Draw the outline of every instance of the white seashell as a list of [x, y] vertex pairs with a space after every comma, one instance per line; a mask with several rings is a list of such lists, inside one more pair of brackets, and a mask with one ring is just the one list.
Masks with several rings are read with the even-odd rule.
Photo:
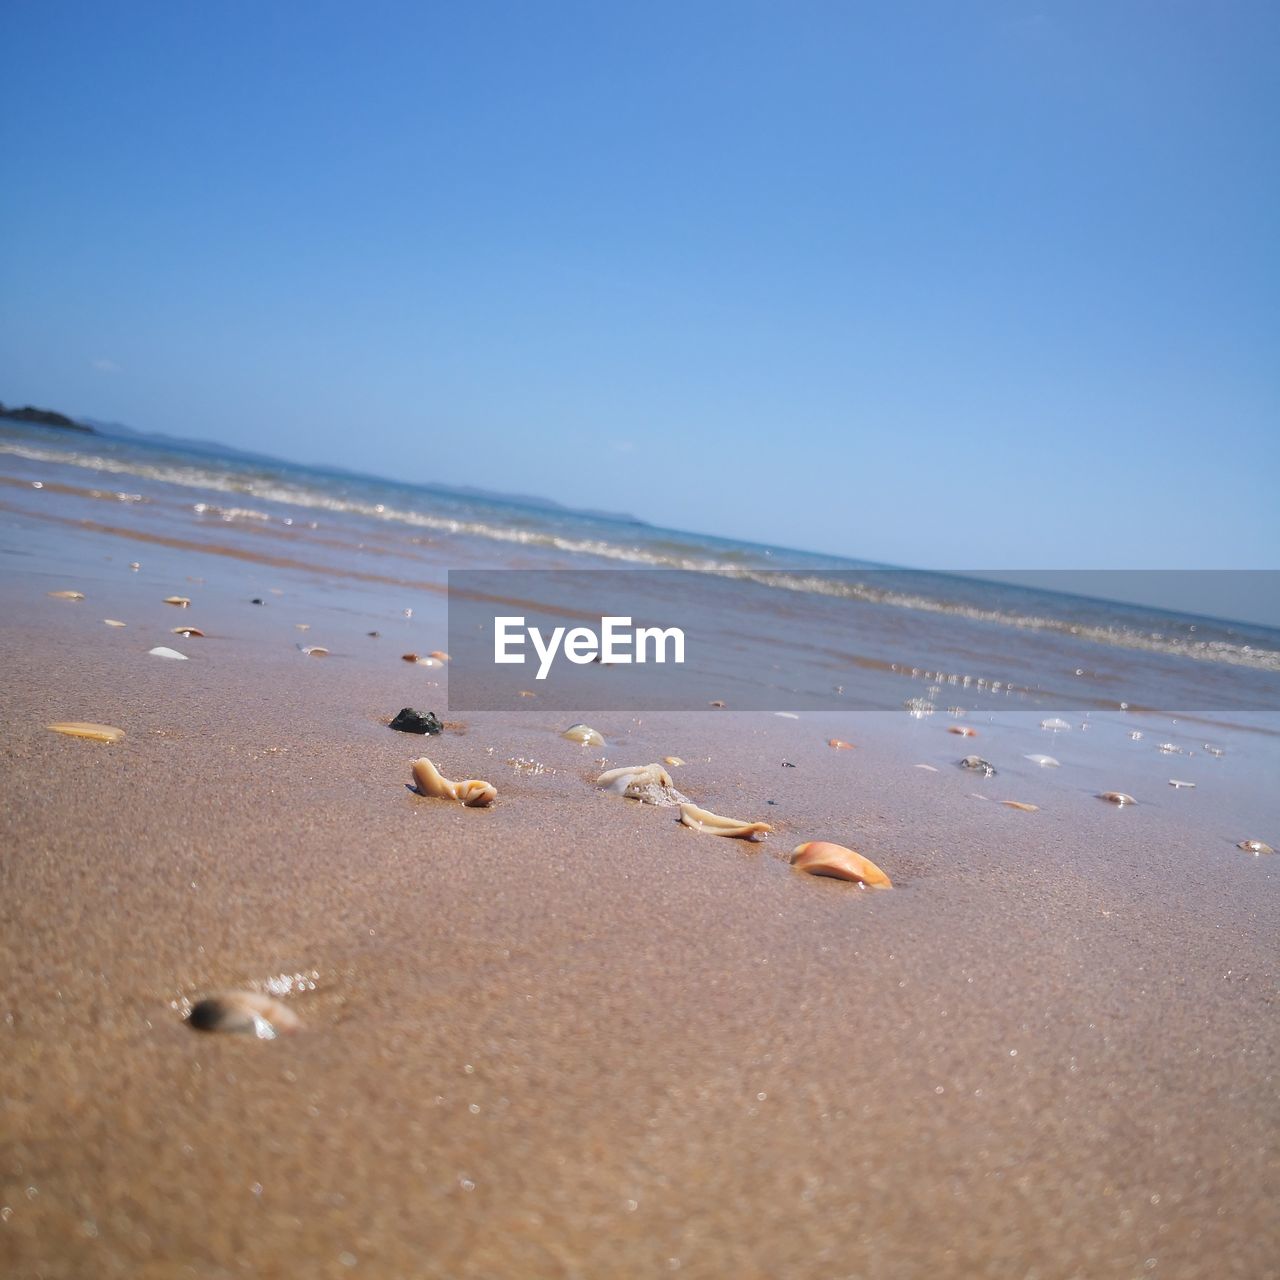
[[148, 651], [149, 656], [154, 656], [176, 660], [187, 660], [187, 656], [171, 648], [164, 646], [157, 646]]
[[588, 746], [599, 747], [604, 745], [604, 738], [598, 731], [584, 724], [574, 724], [561, 733], [560, 737]]
[[798, 714], [784, 711], [779, 711], [774, 713], [777, 717], [797, 720], [800, 718]]
[[770, 824], [759, 822], [747, 822], [737, 819], [720, 816], [685, 801], [680, 805], [681, 823], [698, 832], [720, 836], [753, 839], [758, 835], [763, 835], [773, 830]]
[[1023, 758], [1042, 767], [1059, 767], [1060, 763], [1058, 760], [1050, 756], [1041, 754], [1029, 754]]
[[128, 626], [125, 622], [113, 619], [104, 619], [103, 621], [105, 625], [115, 628], [122, 628]]
[[597, 777], [597, 785], [613, 792], [641, 802], [661, 806], [670, 806], [686, 803], [688, 799], [675, 788], [671, 777], [663, 767], [655, 762], [645, 765], [620, 767], [606, 771]]
[[196, 1030], [242, 1033], [250, 1033], [261, 1039], [274, 1039], [283, 1034], [289, 1034], [298, 1030], [302, 1024], [296, 1014], [279, 1000], [257, 992], [237, 991], [203, 999], [193, 1005], [187, 1019], [188, 1024]]
[[1175, 789], [1194, 789], [1196, 784], [1192, 782], [1170, 779], [1168, 784]]

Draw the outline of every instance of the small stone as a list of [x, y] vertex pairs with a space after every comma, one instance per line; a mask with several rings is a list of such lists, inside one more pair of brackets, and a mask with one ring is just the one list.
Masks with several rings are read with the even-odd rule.
[[410, 707], [403, 707], [389, 723], [389, 728], [401, 732], [425, 735], [442, 733], [443, 728], [442, 723], [435, 712], [420, 713]]
[[1243, 850], [1257, 855], [1268, 854], [1274, 854], [1275, 850], [1270, 846], [1262, 841], [1254, 839], [1246, 839], [1238, 843], [1237, 847]]
[[252, 604], [257, 606], [261, 606], [265, 604], [265, 602], [262, 598], [256, 597], [249, 602]]
[[987, 777], [994, 776], [997, 771], [991, 763], [981, 757], [971, 754], [958, 762], [959, 767], [980, 772]]
[[203, 999], [193, 1005], [187, 1019], [188, 1024], [195, 1030], [243, 1033], [250, 1033], [261, 1039], [269, 1040], [298, 1030], [301, 1024], [296, 1014], [279, 1000], [257, 992], [237, 991]]
[[1112, 791], [1108, 791], [1099, 794], [1099, 798], [1118, 806], [1132, 805], [1136, 804], [1135, 799], [1129, 794]]

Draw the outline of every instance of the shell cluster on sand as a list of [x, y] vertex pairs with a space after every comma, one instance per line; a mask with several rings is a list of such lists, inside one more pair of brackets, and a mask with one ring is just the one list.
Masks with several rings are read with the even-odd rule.
[[57, 722], [46, 726], [49, 730], [60, 734], [109, 743], [117, 742], [125, 738], [125, 731], [116, 727], [92, 722]]
[[422, 795], [453, 800], [459, 802], [468, 807], [486, 807], [494, 803], [497, 793], [496, 788], [485, 780], [472, 779], [456, 782], [444, 778], [433, 763], [426, 756], [412, 762], [411, 767], [415, 788]]
[[687, 802], [680, 805], [681, 823], [697, 832], [727, 837], [750, 839], [773, 831], [771, 824], [761, 822], [751, 822], [721, 816]]
[[892, 888], [892, 882], [886, 873], [873, 862], [856, 851], [833, 842], [811, 841], [800, 844], [793, 850], [790, 860], [793, 867], [813, 875], [825, 876], [859, 883], [867, 887]]
[[187, 1018], [188, 1025], [197, 1030], [250, 1034], [268, 1040], [297, 1031], [302, 1025], [298, 1016], [280, 1000], [261, 993], [249, 991], [234, 991], [202, 999], [193, 1005]]
[[604, 746], [605, 741], [602, 735], [596, 730], [585, 724], [580, 723], [572, 725], [562, 732], [560, 736], [565, 739], [585, 745], [595, 747]]

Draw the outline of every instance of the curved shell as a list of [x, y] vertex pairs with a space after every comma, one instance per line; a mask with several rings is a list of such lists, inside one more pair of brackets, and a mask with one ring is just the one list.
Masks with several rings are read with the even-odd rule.
[[190, 606], [191, 602], [190, 598], [181, 596], [172, 596], [164, 598], [163, 602], [177, 607], [186, 608]]
[[1099, 798], [1119, 806], [1132, 805], [1137, 803], [1134, 798], [1126, 793], [1112, 791], [1108, 791], [1099, 794]]
[[565, 739], [589, 746], [599, 747], [604, 745], [604, 738], [598, 731], [585, 724], [578, 723], [570, 726], [560, 736]]
[[1246, 839], [1238, 843], [1237, 847], [1245, 851], [1250, 852], [1256, 855], [1263, 854], [1273, 854], [1275, 851], [1271, 846], [1262, 841], [1254, 839]]
[[680, 807], [681, 823], [697, 832], [720, 836], [749, 839], [772, 832], [773, 828], [770, 824], [762, 822], [746, 822], [742, 820], [720, 816], [690, 803], [682, 803]]
[[646, 765], [625, 766], [605, 771], [597, 779], [597, 785], [628, 798], [659, 806], [670, 806], [685, 802], [686, 797], [675, 788], [670, 774], [659, 764], [651, 763]]
[[411, 769], [416, 790], [422, 795], [458, 801], [469, 807], [486, 807], [496, 801], [497, 789], [489, 783], [481, 780], [471, 779], [456, 783], [445, 778], [428, 758], [422, 757], [412, 762]]
[[203, 999], [193, 1005], [187, 1019], [188, 1024], [195, 1030], [253, 1034], [261, 1039], [274, 1039], [281, 1035], [293, 1033], [301, 1027], [301, 1022], [295, 1013], [279, 1000], [257, 992], [234, 991]]
[[854, 745], [844, 740], [836, 738], [828, 739], [827, 745], [831, 748], [838, 750], [849, 750], [854, 749]]
[[118, 742], [125, 737], [125, 731], [116, 727], [92, 722], [58, 722], [46, 726], [49, 730], [61, 734], [110, 743]]
[[820, 875], [851, 881], [878, 888], [892, 888], [892, 882], [885, 872], [858, 852], [833, 842], [811, 841], [797, 846], [791, 855], [791, 864], [797, 869], [815, 875]]

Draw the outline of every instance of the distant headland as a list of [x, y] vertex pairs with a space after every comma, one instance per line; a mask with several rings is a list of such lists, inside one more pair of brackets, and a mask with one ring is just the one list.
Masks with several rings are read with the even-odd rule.
[[56, 411], [29, 406], [18, 408], [9, 408], [0, 401], [0, 417], [26, 423], [73, 430], [94, 435], [94, 428], [87, 424], [76, 421]]

